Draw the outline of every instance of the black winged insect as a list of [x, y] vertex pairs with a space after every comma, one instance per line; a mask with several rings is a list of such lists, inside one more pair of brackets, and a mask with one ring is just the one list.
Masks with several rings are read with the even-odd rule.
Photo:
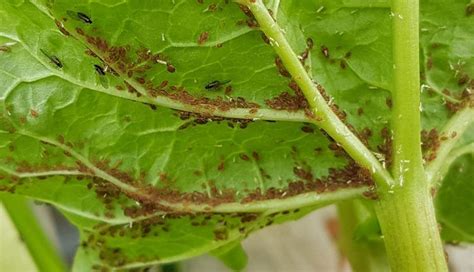
[[106, 70], [100, 66], [100, 65], [94, 64], [94, 68], [98, 77], [98, 80], [100, 83], [104, 88], [108, 88], [109, 86], [108, 81], [106, 75]]
[[230, 80], [225, 80], [223, 81], [215, 80], [213, 81], [208, 83], [205, 87], [205, 89], [211, 91], [220, 89], [220, 88], [226, 84], [230, 83], [232, 81]]
[[82, 21], [84, 23], [88, 24], [92, 24], [92, 21], [90, 17], [85, 14], [81, 12], [77, 12], [69, 10], [67, 12], [68, 16], [69, 16], [73, 19]]
[[63, 68], [63, 64], [62, 63], [59, 59], [59, 58], [53, 55], [51, 55], [47, 53], [42, 49], [39, 50], [54, 64], [59, 68]]

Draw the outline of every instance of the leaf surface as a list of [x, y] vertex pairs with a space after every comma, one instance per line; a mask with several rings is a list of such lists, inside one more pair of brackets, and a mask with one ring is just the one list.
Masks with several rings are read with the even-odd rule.
[[[292, 80], [287, 77], [272, 47], [257, 28], [253, 19], [234, 3], [226, 1], [126, 1], [9, 1], [0, 8], [0, 41], [6, 45], [0, 53], [0, 114], [0, 184], [2, 189], [54, 204], [81, 230], [83, 243], [78, 253], [75, 269], [97, 266], [129, 268], [176, 261], [231, 245], [265, 225], [298, 218], [316, 208], [341, 200], [359, 197], [373, 184], [367, 170], [359, 168], [329, 136], [310, 123], [305, 111], [307, 103]], [[391, 74], [391, 53], [390, 12], [385, 2], [374, 6], [359, 1], [273, 1], [267, 3], [296, 53], [300, 55], [311, 77], [322, 85], [334, 110], [388, 167], [390, 151], [389, 133]], [[425, 131], [441, 130], [459, 104], [465, 105], [463, 92], [471, 83], [473, 46], [467, 46], [472, 29], [464, 13], [465, 0], [449, 6], [448, 19], [435, 14], [442, 1], [423, 1], [422, 47], [426, 64], [424, 75], [431, 91], [424, 92], [422, 117]], [[427, 159], [437, 150], [431, 142], [442, 137], [425, 133]], [[458, 63], [469, 80], [463, 83], [449, 64]], [[433, 48], [432, 44], [452, 33], [451, 42]], [[444, 88], [450, 88], [449, 95], [442, 93]], [[443, 106], [444, 98], [452, 103]]]

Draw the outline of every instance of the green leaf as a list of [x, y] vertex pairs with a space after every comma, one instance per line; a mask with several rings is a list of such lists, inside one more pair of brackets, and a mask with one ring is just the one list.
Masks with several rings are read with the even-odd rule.
[[474, 243], [474, 220], [472, 216], [474, 212], [474, 206], [472, 199], [474, 192], [472, 184], [472, 178], [474, 175], [474, 153], [470, 153], [458, 158], [452, 166], [436, 196], [436, 203], [438, 219], [441, 224], [441, 232], [444, 240], [452, 242], [465, 242]]
[[233, 244], [229, 244], [221, 248], [214, 250], [210, 254], [214, 256], [220, 260], [229, 268], [234, 271], [242, 271], [246, 267], [248, 259], [247, 255], [240, 242]]
[[[87, 1], [47, 0], [21, 1], [7, 0], [0, 9], [0, 43], [5, 46], [0, 55], [0, 189], [54, 204], [80, 229], [83, 243], [78, 252], [74, 270], [86, 270], [96, 266], [130, 268], [177, 261], [225, 247], [230, 247], [253, 231], [272, 223], [280, 223], [300, 217], [319, 207], [338, 201], [360, 197], [372, 184], [368, 171], [357, 166], [327, 134], [307, 122], [311, 121], [305, 112], [305, 102], [294, 83], [276, 63], [276, 52], [262, 38], [262, 34], [236, 4], [228, 1], [164, 1], [140, 0], [91, 2]], [[390, 14], [387, 1], [268, 1], [275, 17], [286, 33], [286, 37], [297, 54], [306, 52], [308, 37], [314, 42], [305, 64], [311, 77], [324, 87], [334, 108], [350, 127], [384, 163], [388, 162], [390, 140], [385, 132], [389, 128], [392, 57], [391, 53]], [[450, 88], [456, 100], [468, 84], [459, 85], [448, 63], [464, 62], [462, 71], [472, 78], [472, 31], [464, 14], [465, 0], [445, 7], [444, 1], [423, 1], [423, 22], [428, 31], [421, 32], [425, 58], [433, 58], [433, 69], [425, 69], [426, 82], [435, 92], [425, 92], [423, 99], [423, 121], [425, 130], [440, 129], [449, 121], [450, 113], [443, 104], [442, 88]], [[453, 41], [431, 50], [431, 44], [445, 38]], [[228, 263], [239, 270], [244, 262]], [[436, 10], [447, 10], [447, 16], [438, 16]]]

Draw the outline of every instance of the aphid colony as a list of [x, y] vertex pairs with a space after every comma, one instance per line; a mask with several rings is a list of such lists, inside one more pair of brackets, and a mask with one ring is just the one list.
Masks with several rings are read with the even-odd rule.
[[[119, 74], [107, 64], [104, 67], [98, 64], [94, 64], [93, 66], [96, 73], [98, 75], [99, 81], [104, 88], [108, 88], [108, 81], [104, 78], [107, 71], [117, 76]], [[79, 21], [85, 24], [92, 24], [93, 22], [91, 18], [87, 15], [85, 13], [72, 11], [70, 10], [66, 12], [68, 16], [74, 20]], [[221, 90], [222, 87], [231, 82], [231, 80], [215, 80], [208, 83], [204, 86], [204, 90], [213, 91]], [[58, 57], [49, 53], [42, 49], [39, 50], [58, 68], [63, 68], [64, 66]], [[156, 63], [166, 64], [166, 70], [171, 73], [175, 73], [176, 69], [173, 65], [168, 62], [163, 60], [161, 56], [156, 56]], [[61, 33], [66, 36], [70, 36], [70, 33], [65, 28], [63, 23], [55, 19], [55, 23]], [[199, 35], [198, 44], [202, 45], [206, 42], [209, 36], [209, 32], [204, 32]], [[141, 59], [145, 60], [149, 58], [150, 52], [149, 50], [146, 52], [137, 52], [140, 56]], [[95, 52], [87, 48], [86, 53], [91, 56], [99, 58]], [[80, 28], [76, 28], [77, 33], [82, 36], [86, 36], [85, 32]], [[141, 84], [145, 84], [146, 80], [142, 77], [137, 78], [137, 81]], [[226, 95], [229, 95], [232, 89], [230, 85], [225, 89]], [[128, 78], [133, 76], [133, 70], [128, 70], [127, 74]], [[123, 57], [124, 53], [120, 48], [117, 53]], [[165, 86], [159, 86], [163, 88], [167, 85], [168, 81], [163, 81], [161, 85], [166, 82]], [[127, 84], [128, 89], [133, 88], [131, 85]], [[99, 48], [105, 41], [100, 44], [96, 44]], [[94, 40], [90, 37], [87, 37], [89, 41]], [[121, 86], [117, 89], [123, 89]], [[109, 47], [106, 44], [105, 47]]]

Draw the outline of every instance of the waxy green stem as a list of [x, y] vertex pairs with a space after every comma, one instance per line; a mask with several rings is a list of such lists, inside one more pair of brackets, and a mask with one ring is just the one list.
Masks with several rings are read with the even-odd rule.
[[318, 85], [314, 83], [299, 60], [286, 39], [281, 28], [274, 20], [261, 0], [255, 1], [246, 0], [239, 2], [248, 6], [257, 20], [261, 29], [269, 39], [274, 49], [284, 63], [285, 67], [299, 86], [304, 94], [309, 104], [312, 111], [315, 115], [313, 122], [327, 132], [337, 143], [341, 145], [348, 154], [360, 165], [370, 170], [379, 187], [385, 188], [389, 187], [393, 183], [390, 175], [371, 152], [358, 138], [337, 116], [332, 110], [322, 95], [318, 90]]
[[392, 120], [394, 135], [393, 180], [391, 175], [385, 170], [373, 155], [332, 111], [303, 67], [286, 39], [282, 30], [274, 20], [261, 0], [242, 0], [238, 2], [248, 6], [257, 20], [261, 29], [266, 35], [288, 71], [301, 89], [316, 117], [314, 123], [324, 129], [333, 139], [337, 141], [358, 164], [371, 170], [377, 185], [377, 189], [380, 199], [375, 206], [384, 236], [390, 265], [393, 271], [446, 271], [447, 267], [434, 213], [433, 205], [427, 180], [423, 168], [420, 133], [419, 54], [419, 2], [415, 0], [392, 0], [393, 16], [394, 85], [393, 90], [394, 107]]
[[0, 196], [1, 203], [2, 203], [25, 244], [39, 271], [56, 272], [66, 271], [64, 264], [55, 249], [39, 224], [31, 208], [26, 199], [20, 196], [3, 193]]
[[419, 34], [419, 0], [392, 0], [393, 63], [393, 85], [392, 98], [393, 102], [392, 117], [393, 143], [392, 172], [395, 182], [394, 186], [388, 190], [378, 189], [380, 199], [376, 204], [376, 211], [384, 238], [390, 265], [393, 271], [447, 271], [447, 266], [439, 233], [429, 186], [423, 167], [420, 133], [421, 129], [420, 107]]

